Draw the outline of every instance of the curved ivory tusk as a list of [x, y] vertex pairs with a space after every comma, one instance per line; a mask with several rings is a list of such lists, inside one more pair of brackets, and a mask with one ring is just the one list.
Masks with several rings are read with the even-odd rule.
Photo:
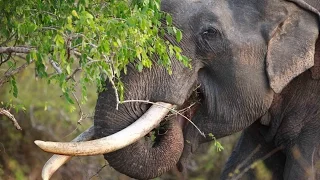
[[156, 128], [161, 121], [163, 119], [173, 106], [174, 105], [166, 103], [159, 102], [150, 107], [148, 111], [141, 116], [141, 117], [129, 126], [122, 130], [116, 133], [106, 137], [99, 139], [90, 141], [82, 142], [47, 142], [36, 140], [35, 144], [45, 151], [57, 154], [70, 155], [75, 156], [75, 155], [79, 156], [104, 154], [107, 153], [112, 152], [127, 146], [135, 142], [148, 133], [153, 129]]
[[[54, 173], [64, 164], [72, 158], [74, 156], [57, 155], [53, 155], [46, 163], [43, 168], [42, 171], [42, 179], [45, 180], [49, 180]], [[94, 127], [92, 126], [89, 128], [74, 139], [71, 141], [74, 142], [87, 141], [93, 139], [94, 133]]]

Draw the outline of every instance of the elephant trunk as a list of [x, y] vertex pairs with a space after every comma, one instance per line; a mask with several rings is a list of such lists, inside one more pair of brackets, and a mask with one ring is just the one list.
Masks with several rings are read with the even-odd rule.
[[113, 168], [120, 172], [132, 177], [139, 179], [149, 179], [154, 178], [173, 168], [176, 164], [180, 157], [183, 149], [183, 138], [182, 131], [179, 124], [176, 120], [170, 119], [165, 122], [165, 129], [155, 130], [158, 131], [154, 140], [153, 141], [151, 136], [147, 136], [141, 139], [135, 143], [117, 151], [110, 153], [104, 155], [105, 158]]
[[[147, 135], [136, 142], [124, 148], [104, 155], [105, 158], [112, 167], [118, 171], [131, 177], [138, 179], [150, 179], [158, 176], [174, 167], [179, 159], [183, 149], [183, 134], [178, 122], [175, 120], [175, 116], [171, 115], [166, 121], [163, 120], [160, 127], [155, 129]], [[142, 116], [149, 109], [150, 104], [135, 102], [120, 104], [118, 110], [115, 110], [115, 103], [111, 102], [106, 103], [106, 101], [112, 101], [113, 98], [109, 98], [110, 94], [100, 93], [97, 104], [96, 109], [94, 125], [95, 127], [96, 138], [106, 137], [129, 126]], [[142, 99], [150, 99], [147, 97], [140, 97]], [[126, 99], [132, 99], [132, 97], [126, 97]], [[139, 95], [138, 94], [135, 98], [139, 99]]]

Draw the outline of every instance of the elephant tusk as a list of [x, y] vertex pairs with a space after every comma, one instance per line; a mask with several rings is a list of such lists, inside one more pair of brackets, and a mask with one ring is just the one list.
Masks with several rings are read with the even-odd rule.
[[141, 117], [129, 126], [122, 130], [116, 133], [106, 137], [94, 140], [83, 142], [46, 142], [37, 140], [33, 142], [43, 150], [47, 152], [64, 155], [78, 156], [97, 155], [112, 152], [127, 146], [135, 142], [146, 135], [152, 130], [158, 126], [158, 125], [167, 114], [174, 105], [168, 103], [158, 102], [150, 107]]
[[[53, 155], [46, 163], [43, 168], [42, 171], [42, 179], [45, 180], [49, 180], [54, 173], [64, 164], [72, 158], [72, 156], [58, 155]], [[71, 141], [74, 142], [87, 141], [93, 139], [94, 133], [94, 127], [92, 126], [89, 128], [74, 139]]]

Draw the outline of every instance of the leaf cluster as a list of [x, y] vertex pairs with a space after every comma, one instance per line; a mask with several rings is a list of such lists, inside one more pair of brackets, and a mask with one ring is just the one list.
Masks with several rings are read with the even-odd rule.
[[[59, 85], [66, 99], [73, 104], [74, 100], [70, 97], [70, 93], [74, 92], [76, 85], [80, 87], [82, 96], [81, 101], [85, 102], [87, 98], [87, 87], [94, 83], [101, 91], [107, 79], [114, 85], [114, 89], [119, 93], [119, 99], [123, 101], [123, 94], [124, 88], [120, 77], [127, 72], [127, 67], [130, 63], [140, 72], [145, 68], [151, 68], [154, 63], [162, 64], [171, 74], [171, 59], [174, 57], [190, 68], [190, 60], [181, 54], [181, 49], [164, 38], [165, 35], [171, 35], [176, 43], [182, 40], [182, 32], [173, 26], [172, 17], [160, 10], [160, 0], [94, 0], [90, 1], [86, 0], [25, 0], [23, 4], [18, 0], [2, 0], [0, 4], [0, 23], [2, 27], [0, 31], [0, 47], [23, 47], [29, 50], [23, 55], [13, 52], [0, 54], [0, 68], [7, 68], [4, 76], [11, 85], [11, 91], [14, 96], [18, 97], [18, 90], [14, 75], [13, 71], [18, 68], [19, 61], [24, 61], [28, 64], [35, 63], [35, 77], [47, 79], [49, 83], [55, 83]], [[19, 54], [18, 58], [13, 58]]]

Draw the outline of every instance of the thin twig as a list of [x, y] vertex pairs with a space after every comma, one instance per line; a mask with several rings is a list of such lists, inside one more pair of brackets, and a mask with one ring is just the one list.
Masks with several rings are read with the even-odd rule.
[[[189, 105], [189, 106], [178, 111], [181, 113], [183, 113], [189, 111], [192, 107], [196, 105], [197, 103], [196, 102]], [[174, 115], [176, 114], [171, 114], [167, 116], [169, 116], [169, 117]]]
[[10, 42], [12, 38], [17, 34], [15, 33], [13, 33], [10, 37], [0, 44], [0, 46], [6, 45], [9, 41]]
[[109, 78], [110, 83], [112, 84], [112, 89], [113, 87], [116, 98], [116, 109], [117, 111], [120, 103], [121, 103], [119, 99], [119, 96], [118, 91], [116, 87], [115, 82], [114, 83], [113, 78]]
[[91, 179], [99, 174], [107, 165], [108, 164], [103, 165], [96, 173], [97, 174], [92, 175], [89, 179]]
[[75, 69], [72, 74], [67, 77], [66, 80], [67, 81], [71, 80], [69, 79], [74, 79], [74, 77], [77, 72], [82, 70], [83, 69], [79, 67]]
[[261, 158], [255, 161], [246, 167], [242, 172], [235, 177], [230, 179], [231, 180], [239, 180], [245, 173], [251, 169], [255, 168], [258, 164], [257, 162], [259, 161], [263, 161], [270, 157], [277, 152], [283, 149], [283, 147], [281, 146], [279, 147], [278, 147], [274, 149]]
[[[72, 50], [72, 51], [76, 56], [80, 57], [83, 55], [81, 53], [75, 50]], [[89, 57], [86, 58], [90, 61], [97, 62], [100, 60], [95, 60]]]
[[6, 59], [2, 61], [1, 59], [0, 64], [0, 66], [4, 63], [10, 60], [10, 59], [12, 55], [12, 53], [9, 53]]
[[[114, 66], [111, 66], [111, 74], [112, 72], [111, 77], [108, 78], [111, 84], [112, 84], [112, 89], [113, 87], [116, 98], [116, 110], [118, 110], [120, 102], [119, 93], [118, 95], [118, 90], [113, 79], [114, 79], [115, 75], [114, 74], [114, 70], [112, 68]], [[103, 56], [105, 59], [106, 63], [108, 63], [108, 59], [104, 54]]]
[[1, 108], [0, 109], [0, 115], [3, 115], [7, 117], [11, 120], [13, 124], [16, 128], [18, 130], [22, 130], [22, 129], [15, 118], [14, 115], [11, 114], [8, 110]]
[[80, 103], [75, 93], [73, 91], [72, 94], [74, 98], [75, 99], [77, 104], [79, 108], [79, 112], [80, 118], [77, 122], [80, 126], [81, 124], [81, 122], [84, 118], [84, 114]]
[[41, 29], [46, 30], [50, 30], [59, 31], [59, 29], [54, 27], [41, 27]]
[[12, 56], [16, 56], [24, 60], [26, 60], [26, 56], [16, 53], [12, 53]]
[[30, 11], [32, 11], [42, 14], [44, 13], [55, 17], [57, 18], [58, 16], [50, 12], [46, 11], [40, 11], [40, 13], [38, 9], [30, 9]]
[[68, 134], [63, 137], [63, 139], [66, 138], [71, 135], [76, 131], [79, 129], [77, 125], [76, 128], [73, 130]]
[[[4, 154], [8, 155], [5, 148], [4, 144], [0, 142], [1, 145], [3, 149]], [[1, 148], [0, 151], [1, 153]]]
[[4, 76], [1, 78], [0, 79], [0, 88], [4, 83], [8, 82], [10, 77], [14, 76], [14, 75], [19, 73], [23, 70], [28, 66], [34, 62], [32, 59], [29, 63], [26, 63], [15, 69], [9, 72], [6, 72]]
[[247, 156], [245, 160], [238, 165], [237, 166], [235, 170], [236, 171], [237, 171], [243, 167], [260, 149], [261, 147], [260, 143], [249, 155], [250, 156]]
[[[70, 79], [74, 79], [75, 74], [83, 69], [80, 67], [79, 67], [77, 68], [73, 71], [71, 75], [69, 75], [66, 79], [66, 81], [69, 81]], [[101, 60], [93, 60], [92, 58], [88, 57], [86, 58], [90, 61], [88, 62], [83, 66], [87, 66], [89, 65], [97, 62], [101, 62]], [[81, 57], [82, 55], [80, 52], [76, 51], [73, 50], [73, 52], [76, 56]]]
[[[178, 114], [189, 121], [198, 131], [202, 136], [206, 138], [206, 135], [191, 121], [193, 120], [191, 120], [187, 117], [178, 111], [172, 108], [166, 108], [177, 114]], [[165, 108], [167, 107], [160, 104], [153, 102], [152, 102], [145, 100], [126, 100], [124, 101], [119, 102], [122, 104], [124, 103], [137, 102], [139, 102], [152, 104]]]

